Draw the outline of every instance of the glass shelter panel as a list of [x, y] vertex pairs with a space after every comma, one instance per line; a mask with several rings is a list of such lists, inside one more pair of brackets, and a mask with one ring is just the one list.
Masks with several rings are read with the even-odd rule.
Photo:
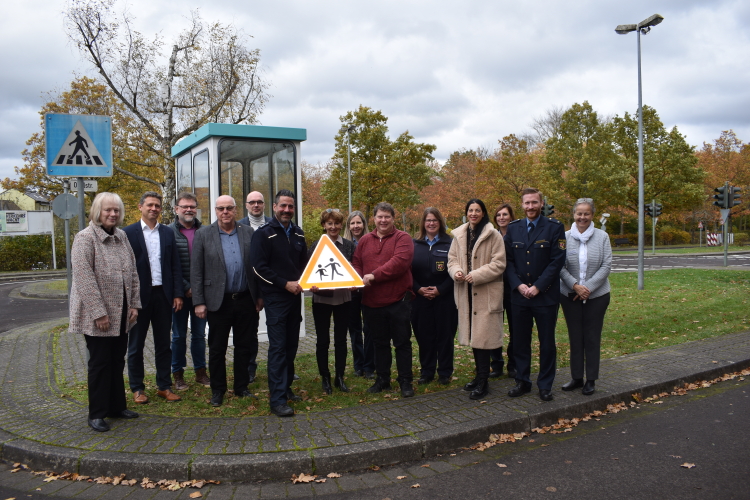
[[194, 189], [193, 191], [197, 198], [198, 202], [198, 216], [202, 224], [211, 224], [211, 219], [209, 181], [209, 153], [207, 149], [194, 156], [193, 167], [194, 165], [193, 173]]
[[192, 173], [191, 154], [189, 153], [178, 158], [177, 163], [177, 194], [187, 191], [192, 192], [193, 191], [192, 180]]
[[279, 142], [226, 139], [220, 142], [220, 195], [231, 195], [244, 210], [238, 211], [238, 217], [244, 217], [248, 214], [245, 200], [248, 192], [257, 191], [263, 194], [265, 201], [265, 215], [272, 216], [272, 210], [273, 198], [280, 189], [289, 189], [296, 193], [295, 178], [295, 150], [293, 144], [286, 142]]

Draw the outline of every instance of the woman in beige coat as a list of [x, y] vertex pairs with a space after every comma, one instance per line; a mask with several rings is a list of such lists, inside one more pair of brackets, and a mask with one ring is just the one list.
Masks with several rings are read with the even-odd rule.
[[117, 194], [104, 192], [97, 195], [91, 206], [89, 226], [76, 235], [71, 253], [72, 273], [72, 283], [70, 297], [70, 332], [83, 334], [90, 355], [88, 365], [89, 427], [103, 433], [111, 428], [103, 418], [137, 418], [138, 414], [127, 409], [123, 374], [128, 343], [128, 332], [136, 320], [140, 303], [139, 279], [132, 249], [124, 232], [117, 227], [124, 219], [124, 204]]
[[459, 314], [459, 341], [461, 345], [470, 345], [473, 349], [477, 375], [473, 381], [465, 385], [465, 390], [471, 391], [470, 399], [481, 399], [489, 393], [488, 380], [490, 369], [490, 354], [492, 350], [502, 347], [503, 325], [503, 281], [502, 276], [506, 265], [504, 241], [499, 232], [495, 231], [489, 219], [484, 203], [478, 199], [472, 199], [467, 203], [465, 212], [469, 222], [452, 231], [453, 238], [448, 257], [448, 272], [455, 282], [454, 295]]

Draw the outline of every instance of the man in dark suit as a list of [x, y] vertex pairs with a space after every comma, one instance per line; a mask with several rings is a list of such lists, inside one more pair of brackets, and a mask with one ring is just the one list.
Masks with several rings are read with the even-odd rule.
[[248, 215], [242, 219], [238, 221], [241, 224], [249, 226], [254, 230], [256, 230], [262, 225], [271, 221], [273, 217], [265, 216], [264, 212], [265, 203], [263, 194], [257, 191], [251, 191], [246, 198], [246, 206]]
[[237, 397], [255, 397], [248, 389], [249, 380], [248, 363], [257, 356], [259, 312], [263, 309], [263, 300], [260, 296], [251, 261], [251, 244], [254, 230], [250, 227], [235, 222], [236, 204], [232, 197], [225, 195], [217, 198], [215, 206], [217, 221], [210, 225], [202, 227], [195, 235], [191, 265], [191, 280], [196, 316], [208, 319], [209, 368], [212, 393], [211, 404], [216, 407], [221, 405], [227, 389], [226, 366], [225, 360], [230, 330], [233, 332], [234, 356], [234, 392]]
[[144, 404], [149, 401], [145, 393], [143, 355], [145, 340], [150, 324], [153, 332], [156, 371], [157, 395], [170, 403], [182, 399], [171, 391], [171, 328], [172, 312], [182, 308], [183, 289], [181, 267], [173, 230], [166, 226], [159, 224], [158, 220], [162, 210], [162, 198], [157, 192], [149, 191], [143, 194], [138, 206], [142, 216], [141, 220], [123, 229], [127, 236], [134, 253], [140, 282], [140, 291], [142, 308], [136, 324], [130, 332], [128, 342], [128, 365], [129, 383], [136, 403]]
[[542, 193], [533, 187], [522, 190], [522, 205], [527, 218], [510, 222], [505, 238], [507, 265], [504, 278], [510, 282], [514, 341], [513, 353], [516, 365], [516, 386], [507, 393], [511, 397], [520, 396], [531, 391], [530, 367], [531, 359], [531, 341], [533, 322], [536, 321], [540, 346], [540, 369], [537, 381], [540, 398], [544, 401], [551, 401], [553, 397], [551, 391], [556, 369], [555, 325], [557, 321], [559, 302], [559, 273], [565, 262], [565, 250], [566, 244], [564, 227], [559, 221], [541, 216], [542, 202]]

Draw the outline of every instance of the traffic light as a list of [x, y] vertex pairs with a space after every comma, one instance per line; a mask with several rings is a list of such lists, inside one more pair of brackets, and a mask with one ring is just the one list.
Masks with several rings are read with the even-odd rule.
[[546, 217], [551, 217], [554, 213], [554, 205], [551, 205], [546, 202], [546, 197], [542, 208], [542, 215]]
[[728, 205], [729, 200], [728, 191], [727, 193], [728, 186], [726, 185], [713, 189], [717, 194], [713, 195], [714, 200], [713, 205], [717, 206], [720, 208], [730, 208]]
[[742, 196], [738, 193], [742, 190], [737, 187], [730, 187], [730, 194], [728, 198], [728, 208], [733, 208], [731, 207], [737, 206], [741, 204], [740, 197]]
[[650, 203], [648, 203], [644, 205], [645, 209], [645, 214], [648, 216], [653, 217], [653, 213], [652, 206]]
[[661, 215], [662, 211], [662, 204], [658, 203], [655, 203], [652, 210], [653, 214], [653, 217], [658, 217]]

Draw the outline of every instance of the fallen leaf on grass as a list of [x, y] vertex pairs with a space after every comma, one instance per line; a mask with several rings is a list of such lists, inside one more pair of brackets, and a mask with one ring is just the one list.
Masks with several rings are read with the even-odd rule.
[[335, 473], [336, 472], [332, 472], [326, 475], [328, 476], [326, 477], [331, 478], [337, 478], [342, 477], [341, 474]]
[[682, 464], [681, 463], [681, 467], [690, 469], [695, 467], [697, 466], [693, 463], [688, 463], [686, 462]]
[[295, 475], [292, 476], [292, 480], [293, 484], [300, 483], [308, 483], [313, 481], [318, 476], [314, 475], [308, 475], [304, 473], [300, 473], [300, 475], [299, 476]]
[[399, 476], [395, 477], [399, 480], [404, 479], [408, 476], [402, 475], [404, 476]]
[[501, 468], [505, 468], [508, 466], [505, 464], [497, 463], [496, 465]]
[[202, 493], [200, 492], [194, 492], [189, 495], [190, 498], [200, 498], [202, 497]]
[[420, 484], [418, 483], [411, 485], [411, 488], [420, 488]]

